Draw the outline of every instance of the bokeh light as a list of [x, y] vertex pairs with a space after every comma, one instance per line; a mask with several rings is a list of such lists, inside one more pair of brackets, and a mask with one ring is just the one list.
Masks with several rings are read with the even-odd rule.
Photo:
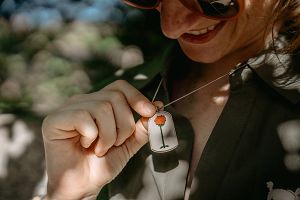
[[[5, 0], [0, 2], [0, 153], [0, 199], [30, 199], [36, 195], [43, 195], [46, 191], [46, 179], [44, 165], [44, 154], [41, 130], [41, 124], [44, 117], [61, 105], [72, 95], [91, 92], [98, 90], [112, 77], [119, 77], [127, 70], [151, 60], [161, 53], [158, 49], [162, 50], [166, 40], [158, 34], [159, 24], [158, 16], [153, 12], [145, 12], [128, 7], [119, 0]], [[143, 74], [136, 74], [133, 79], [142, 80], [148, 78]]]

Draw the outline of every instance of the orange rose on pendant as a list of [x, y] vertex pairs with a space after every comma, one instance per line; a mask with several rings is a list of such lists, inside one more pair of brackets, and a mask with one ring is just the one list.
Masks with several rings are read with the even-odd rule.
[[161, 126], [163, 126], [164, 125], [166, 121], [166, 117], [164, 115], [160, 115], [156, 117], [155, 121], [156, 125]]
[[162, 127], [165, 123], [166, 121], [166, 117], [163, 115], [158, 115], [155, 119], [154, 121], [156, 125], [158, 125], [160, 128], [162, 143], [163, 144], [160, 148], [160, 149], [164, 148], [169, 147], [169, 146], [165, 144], [164, 138], [163, 135]]

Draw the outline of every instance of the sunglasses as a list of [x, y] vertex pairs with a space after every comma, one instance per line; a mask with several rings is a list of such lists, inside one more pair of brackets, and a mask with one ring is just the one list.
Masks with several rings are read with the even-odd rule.
[[[232, 19], [238, 15], [241, 9], [243, 2], [244, 1], [232, 0], [180, 0], [183, 5], [191, 10], [199, 12], [199, 14], [207, 18], [213, 19], [224, 20]], [[131, 6], [141, 9], [154, 9], [159, 6], [159, 5], [162, 0], [123, 0], [125, 3]]]

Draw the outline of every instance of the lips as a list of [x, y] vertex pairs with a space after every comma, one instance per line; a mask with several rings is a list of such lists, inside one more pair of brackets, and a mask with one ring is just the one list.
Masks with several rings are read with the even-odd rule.
[[213, 27], [214, 26], [207, 27], [206, 29], [202, 29], [197, 31], [190, 31], [186, 33], [185, 33], [179, 38], [182, 40], [189, 43], [198, 44], [202, 44], [207, 42], [214, 38], [217, 34], [224, 26], [226, 23], [226, 21], [223, 21]]

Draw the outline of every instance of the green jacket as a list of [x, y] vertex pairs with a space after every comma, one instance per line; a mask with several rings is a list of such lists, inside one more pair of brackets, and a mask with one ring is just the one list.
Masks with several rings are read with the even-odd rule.
[[[295, 196], [296, 189], [300, 187], [300, 79], [299, 74], [287, 71], [286, 75], [277, 75], [285, 69], [283, 64], [290, 66], [299, 64], [299, 58], [289, 56], [268, 54], [254, 59], [250, 59], [247, 63], [238, 66], [230, 73], [230, 96], [220, 117], [217, 122], [205, 147], [195, 173], [196, 188], [190, 195], [190, 200], [241, 200], [250, 199], [261, 200], [276, 199], [276, 192], [281, 191], [283, 196], [286, 192]], [[172, 114], [174, 121], [179, 142], [179, 147], [174, 151], [167, 154], [154, 154], [147, 143], [129, 162], [120, 174], [100, 192], [98, 199], [122, 200], [127, 199], [154, 200], [176, 200], [183, 199], [185, 187], [193, 145], [193, 129], [190, 123], [170, 106], [166, 110]], [[128, 72], [124, 77], [151, 99], [160, 80], [163, 60], [159, 60]], [[166, 84], [155, 99], [168, 103], [168, 90]], [[147, 79], [134, 81], [133, 77], [138, 73], [144, 74]], [[284, 190], [275, 190], [279, 188]]]

